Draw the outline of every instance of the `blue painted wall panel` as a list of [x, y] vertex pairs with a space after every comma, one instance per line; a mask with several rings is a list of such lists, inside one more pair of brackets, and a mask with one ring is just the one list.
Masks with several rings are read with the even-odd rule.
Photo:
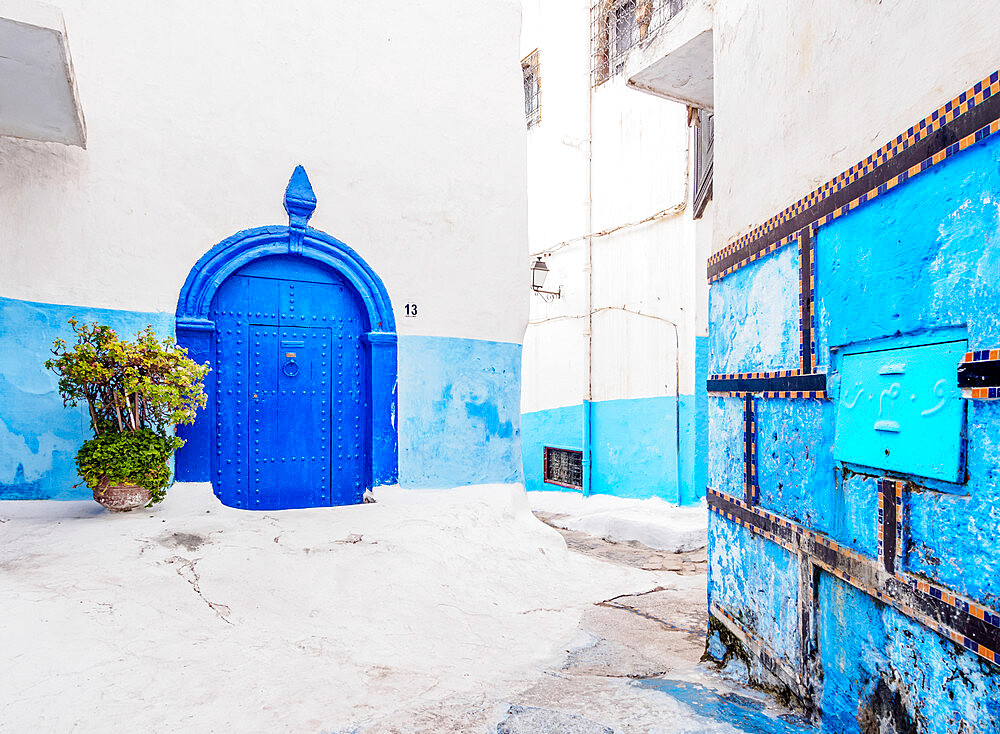
[[861, 733], [858, 716], [868, 705], [881, 679], [891, 691], [902, 689], [904, 703], [920, 732], [941, 734], [965, 731], [1000, 732], [1000, 679], [990, 665], [951, 642], [830, 575], [822, 573], [819, 584], [820, 636], [819, 650], [824, 673], [822, 691], [822, 731], [839, 734]]
[[72, 344], [72, 331], [66, 321], [71, 318], [107, 324], [129, 339], [150, 324], [161, 338], [174, 334], [174, 314], [133, 312], [30, 302], [0, 298], [0, 499], [79, 499], [91, 497], [85, 485], [73, 487], [81, 481], [76, 472], [74, 458], [80, 444], [92, 437], [85, 406], [67, 410], [56, 390], [57, 378], [43, 368], [54, 339], [62, 337]]
[[775, 653], [789, 661], [796, 660], [799, 641], [797, 620], [798, 578], [797, 558], [779, 546], [711, 513], [709, 520], [708, 541], [713, 551], [709, 559], [710, 599], [721, 605], [761, 638]]
[[970, 405], [968, 426], [967, 495], [956, 495], [937, 492], [915, 492], [908, 497], [910, 534], [905, 566], [909, 570], [919, 573], [995, 608], [1000, 608], [1000, 402], [975, 401]]
[[829, 347], [902, 333], [968, 324], [970, 347], [982, 348], [1000, 344], [1000, 236], [1000, 136], [994, 136], [819, 230], [815, 242], [817, 325], [817, 353], [824, 358]]
[[521, 481], [520, 430], [520, 391], [521, 345], [479, 340], [424, 336], [400, 336], [398, 344], [399, 365], [398, 386], [400, 416], [399, 435], [399, 476], [401, 485], [409, 487], [444, 487], [470, 484]]
[[798, 257], [795, 246], [788, 246], [712, 284], [709, 291], [710, 336], [710, 372], [720, 374], [799, 368]]
[[811, 527], [828, 531], [832, 526], [834, 516], [832, 484], [834, 465], [832, 453], [832, 407], [829, 402], [815, 400], [756, 399], [757, 433], [757, 474], [761, 506]]
[[742, 398], [720, 397], [709, 397], [708, 420], [711, 439], [708, 455], [708, 486], [731, 495], [744, 497], [744, 411]]
[[862, 475], [847, 473], [837, 476], [831, 505], [828, 509], [833, 518], [828, 528], [821, 528], [839, 543], [875, 558], [878, 552], [877, 540], [878, 526], [878, 496], [877, 479]]
[[674, 503], [678, 502], [677, 481], [677, 400], [673, 396], [625, 400], [601, 401], [592, 403], [593, 444], [592, 449], [592, 494], [609, 494], [622, 497], [642, 498], [659, 497]]
[[[957, 367], [968, 348], [965, 339], [909, 346], [908, 341], [893, 339], [868, 342], [863, 351], [848, 350], [835, 360], [840, 379], [840, 397], [838, 401], [834, 456], [838, 461], [907, 473], [948, 482], [961, 482], [964, 468], [962, 448], [966, 406], [957, 385]], [[932, 443], [925, 440], [928, 435], [936, 436]]]
[[[658, 497], [673, 503], [690, 504], [704, 496], [707, 483], [707, 393], [699, 395], [682, 395], [679, 402], [672, 396], [592, 402], [591, 493], [636, 498]], [[583, 405], [574, 405], [523, 414], [521, 418], [525, 486], [530, 491], [558, 491], [566, 488], [543, 482], [544, 446], [583, 450]], [[702, 371], [702, 383], [707, 375], [707, 339], [701, 338], [698, 343], [702, 357], [696, 368]], [[680, 418], [680, 482], [678, 486], [678, 437], [675, 428]]]
[[525, 488], [530, 491], [578, 491], [543, 482], [544, 460], [544, 446], [581, 451], [583, 442], [583, 405], [575, 405], [526, 413], [521, 415], [522, 448]]

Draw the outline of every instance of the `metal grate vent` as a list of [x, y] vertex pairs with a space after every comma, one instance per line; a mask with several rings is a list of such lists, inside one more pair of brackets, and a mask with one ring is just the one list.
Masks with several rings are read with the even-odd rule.
[[544, 481], [550, 483], [569, 488], [582, 489], [582, 451], [568, 450], [549, 447], [544, 448]]

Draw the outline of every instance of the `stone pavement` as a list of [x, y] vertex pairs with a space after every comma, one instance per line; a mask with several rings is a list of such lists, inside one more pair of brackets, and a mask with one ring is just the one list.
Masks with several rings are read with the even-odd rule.
[[458, 696], [401, 720], [384, 720], [374, 727], [357, 731], [404, 732], [483, 732], [503, 734], [789, 734], [814, 731], [796, 713], [780, 707], [765, 696], [719, 674], [711, 663], [700, 663], [705, 649], [706, 550], [702, 549], [680, 554], [659, 551], [635, 542], [614, 542], [558, 527], [558, 519], [536, 511], [537, 516], [560, 531], [572, 551], [625, 567], [674, 571], [675, 583], [595, 602], [582, 618], [578, 639], [566, 651], [562, 663], [525, 682], [524, 688], [501, 695], [487, 692], [478, 697]]

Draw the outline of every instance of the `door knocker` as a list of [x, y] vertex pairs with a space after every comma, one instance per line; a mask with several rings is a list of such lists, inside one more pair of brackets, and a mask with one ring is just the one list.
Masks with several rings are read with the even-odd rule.
[[294, 377], [299, 374], [300, 368], [296, 361], [294, 359], [290, 359], [282, 366], [282, 371], [286, 376], [290, 377]]

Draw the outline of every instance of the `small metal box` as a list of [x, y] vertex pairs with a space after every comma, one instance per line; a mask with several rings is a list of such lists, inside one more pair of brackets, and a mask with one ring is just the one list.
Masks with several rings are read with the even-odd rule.
[[963, 445], [965, 404], [957, 384], [957, 368], [968, 345], [964, 339], [923, 345], [894, 347], [884, 344], [869, 351], [850, 351], [842, 355], [840, 363], [841, 388], [837, 406], [834, 457], [838, 461], [957, 483], [962, 482], [964, 466]]

